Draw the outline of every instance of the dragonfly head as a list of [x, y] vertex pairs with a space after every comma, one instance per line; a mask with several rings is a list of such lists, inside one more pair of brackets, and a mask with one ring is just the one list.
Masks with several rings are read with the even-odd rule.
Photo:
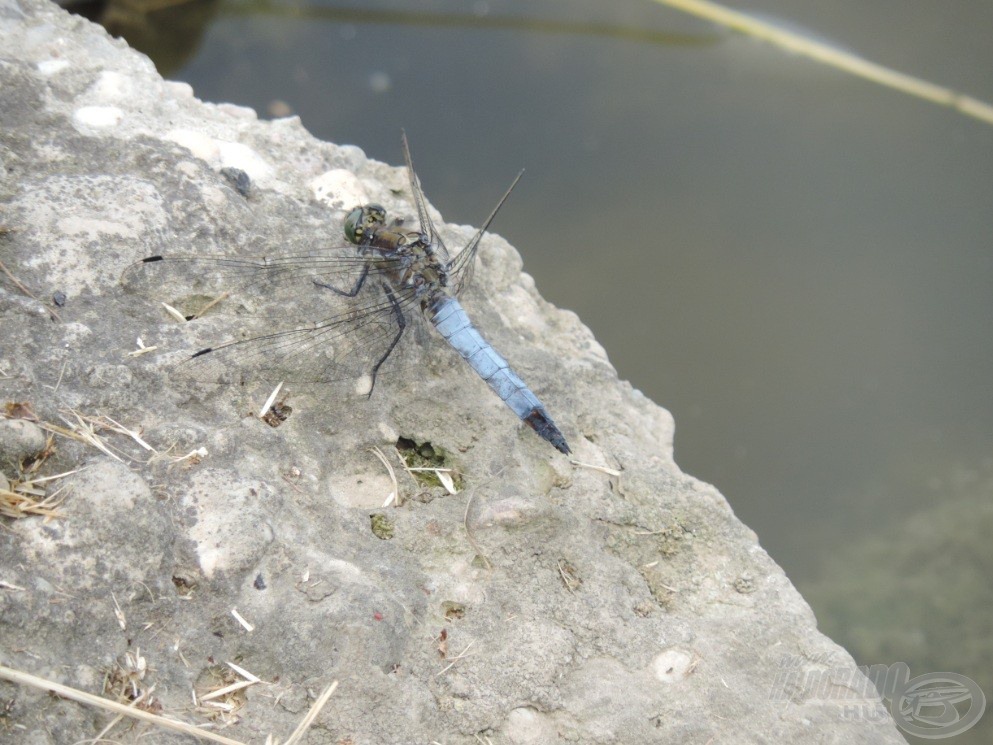
[[384, 224], [386, 215], [385, 209], [376, 203], [355, 208], [346, 217], [344, 223], [344, 232], [347, 239], [354, 244], [361, 244], [367, 240], [370, 231]]

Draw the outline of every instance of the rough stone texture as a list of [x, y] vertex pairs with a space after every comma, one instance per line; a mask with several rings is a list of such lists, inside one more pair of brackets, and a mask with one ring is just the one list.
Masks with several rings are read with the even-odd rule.
[[[485, 386], [434, 337], [421, 348], [418, 375], [387, 375], [370, 401], [345, 400], [318, 389], [293, 389], [293, 415], [275, 429], [252, 417], [269, 388], [176, 386], [155, 353], [130, 358], [138, 337], [171, 353], [210, 339], [210, 318], [183, 327], [146, 298], [121, 290], [120, 270], [141, 257], [171, 250], [261, 253], [339, 240], [342, 210], [367, 197], [410, 215], [404, 171], [367, 160], [360, 150], [315, 141], [295, 118], [262, 123], [246, 108], [199, 103], [186, 85], [161, 81], [148, 61], [95, 27], [39, 0], [0, 0], [0, 259], [38, 300], [0, 276], [0, 399], [30, 404], [40, 422], [65, 426], [75, 415], [105, 415], [134, 430], [158, 453], [179, 456], [204, 446], [208, 454], [176, 463], [145, 450], [124, 434], [101, 433], [123, 460], [61, 435], [40, 475], [85, 469], [58, 482], [68, 488], [59, 518], [6, 520], [0, 535], [0, 664], [107, 695], [151, 687], [160, 710], [203, 725], [208, 707], [192, 708], [190, 688], [205, 692], [210, 676], [230, 660], [264, 680], [245, 691], [225, 735], [257, 743], [271, 732], [285, 739], [321, 690], [336, 679], [340, 686], [306, 737], [312, 743], [407, 743], [902, 742], [887, 714], [855, 692], [863, 682], [848, 654], [819, 633], [807, 605], [714, 488], [682, 473], [672, 459], [672, 417], [617, 378], [600, 347], [575, 316], [544, 304], [514, 250], [497, 236], [487, 236], [465, 305], [477, 323], [543, 398], [582, 462], [621, 470], [618, 476], [573, 464], [519, 424]], [[66, 700], [0, 681], [0, 729], [31, 743], [65, 743], [95, 737], [111, 716]], [[458, 472], [462, 490], [455, 496], [399, 471], [402, 507], [379, 508], [392, 486], [369, 446], [390, 449], [399, 436], [432, 444]], [[8, 426], [7, 478], [43, 443]], [[157, 743], [188, 740], [139, 725], [117, 725], [111, 736]], [[238, 167], [253, 179], [246, 197], [220, 170]], [[447, 244], [460, 246], [472, 229], [444, 225]], [[176, 301], [183, 288], [163, 287], [164, 300]], [[233, 608], [253, 625], [251, 632], [234, 619]]]

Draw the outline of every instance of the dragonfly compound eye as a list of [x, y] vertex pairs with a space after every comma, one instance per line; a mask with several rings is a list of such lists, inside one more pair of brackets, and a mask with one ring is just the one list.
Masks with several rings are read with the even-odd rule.
[[364, 218], [365, 208], [361, 207], [357, 207], [349, 213], [344, 222], [343, 228], [346, 238], [351, 242], [357, 244], [361, 241], [362, 236], [364, 232]]
[[384, 225], [386, 216], [385, 208], [377, 204], [372, 204], [353, 209], [345, 219], [343, 228], [347, 239], [352, 243], [359, 244], [363, 241], [368, 232]]

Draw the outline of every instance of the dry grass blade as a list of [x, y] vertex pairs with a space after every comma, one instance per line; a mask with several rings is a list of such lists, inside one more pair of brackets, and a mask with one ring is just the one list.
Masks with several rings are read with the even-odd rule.
[[261, 682], [261, 679], [245, 669], [227, 660], [225, 664], [248, 681], [255, 683]]
[[[139, 433], [124, 426], [109, 417], [104, 415], [93, 417], [80, 414], [70, 410], [71, 414], [77, 419], [79, 430], [63, 417], [64, 421], [77, 432], [81, 430], [95, 438], [97, 432], [104, 430], [117, 434], [125, 435], [133, 440], [146, 451], [155, 452], [153, 448], [141, 438]], [[118, 457], [109, 451], [109, 446], [103, 447], [97, 443], [90, 443], [113, 457]]]
[[99, 433], [103, 431], [125, 435], [147, 451], [157, 455], [156, 450], [143, 439], [138, 431], [130, 429], [111, 418], [106, 416], [86, 416], [70, 409], [67, 413], [76, 420], [72, 421], [64, 415], [60, 414], [67, 427], [64, 427], [35, 419], [38, 425], [51, 435], [58, 435], [79, 441], [89, 445], [120, 462], [134, 459], [106, 443]]
[[476, 495], [474, 491], [471, 492], [466, 504], [463, 517], [463, 527], [468, 541], [473, 548], [477, 555], [485, 564], [488, 570], [492, 569], [491, 563], [482, 550], [475, 538], [469, 525], [468, 518], [470, 507]]
[[206, 694], [199, 696], [199, 700], [201, 703], [225, 696], [252, 685], [255, 685], [257, 681], [247, 680], [243, 680], [234, 683]]
[[[102, 742], [104, 738], [123, 718], [123, 714], [118, 714], [89, 742], [96, 743]], [[154, 690], [154, 686], [142, 692], [139, 696], [130, 702], [129, 707], [136, 707], [146, 700]]]
[[182, 313], [172, 306], [162, 301], [162, 305], [168, 314], [181, 323], [185, 323], [187, 319]]
[[244, 689], [257, 683], [257, 679], [246, 679], [230, 665], [214, 665], [202, 672], [195, 683], [192, 691], [197, 711], [213, 719], [218, 719], [226, 726], [237, 722], [241, 719], [238, 714], [248, 702]]
[[138, 432], [131, 430], [120, 424], [108, 416], [99, 417], [104, 423], [109, 422], [111, 426], [107, 427], [109, 430], [128, 436], [147, 451], [154, 452], [153, 448], [141, 438]]
[[400, 495], [397, 478], [394, 469], [383, 452], [375, 446], [369, 449], [383, 464], [387, 470], [393, 486], [393, 490], [384, 503], [383, 507], [387, 507], [391, 503], [395, 502], [396, 506], [400, 508], [402, 501]]
[[433, 475], [441, 485], [449, 494], [454, 495], [458, 493], [454, 480], [450, 474], [454, 472], [453, 469], [437, 467], [423, 466], [412, 466], [408, 464], [407, 459], [399, 449], [396, 449], [397, 456], [406, 472], [412, 476], [417, 473], [427, 473]]
[[229, 297], [230, 293], [225, 291], [225, 292], [220, 293], [220, 295], [209, 302], [192, 316], [191, 320], [202, 317], [209, 310]]
[[102, 440], [97, 434], [97, 425], [91, 420], [73, 411], [69, 412], [78, 420], [75, 424], [64, 417], [61, 417], [69, 429], [46, 422], [39, 422], [39, 426], [44, 430], [54, 434], [61, 435], [88, 444], [120, 462], [124, 462], [124, 458], [114, 453]]
[[604, 466], [599, 466], [594, 464], [590, 464], [576, 460], [570, 460], [570, 463], [575, 466], [601, 472], [611, 476], [620, 476], [622, 472], [620, 470], [611, 468]]
[[87, 705], [93, 706], [125, 716], [151, 723], [163, 728], [226, 745], [245, 745], [242, 742], [203, 730], [195, 726], [158, 715], [73, 688], [4, 666], [0, 665], [0, 678], [17, 684], [29, 686], [54, 693], [62, 697]]
[[[254, 626], [243, 617], [238, 611], [239, 610], [233, 608], [230, 613], [242, 627], [248, 632], [254, 631]], [[229, 662], [228, 664], [232, 667], [233, 667]]]
[[299, 742], [337, 688], [339, 683], [336, 679], [329, 686], [320, 696], [294, 731], [290, 736], [284, 745], [294, 745]]
[[[8, 277], [13, 284], [27, 296], [40, 303], [41, 302], [6, 266], [1, 260], [0, 263], [0, 271]], [[44, 306], [53, 319], [61, 322], [61, 318], [55, 310], [47, 305]], [[7, 229], [2, 232], [12, 232]]]
[[128, 353], [127, 357], [136, 357], [156, 351], [159, 348], [155, 345], [151, 346], [146, 346], [141, 338], [137, 337], [137, 343], [138, 349]]
[[705, 0], [654, 0], [661, 4], [666, 5], [778, 46], [786, 50], [873, 82], [960, 112], [993, 125], [993, 105], [952, 90], [888, 68], [855, 55], [762, 21], [748, 15]]
[[461, 653], [451, 659], [451, 663], [437, 673], [435, 677], [439, 677], [450, 669], [461, 659], [466, 658], [468, 651], [475, 642], [474, 640], [468, 643]]
[[208, 451], [205, 447], [201, 447], [181, 456], [177, 456], [171, 455], [167, 452], [157, 452], [150, 458], [149, 463], [161, 461], [167, 461], [172, 465], [176, 465], [187, 461], [192, 465], [196, 465], [209, 455]]
[[274, 404], [280, 391], [284, 384], [282, 380], [272, 392], [257, 415], [257, 418], [262, 419]]
[[36, 477], [25, 483], [38, 484], [63, 478], [80, 473], [86, 470], [86, 467], [83, 467], [58, 474], [42, 477]]
[[444, 468], [422, 467], [413, 467], [407, 466], [404, 460], [404, 469], [410, 474], [419, 473], [429, 473], [435, 476], [449, 494], [454, 495], [458, 493], [454, 480], [451, 475], [454, 469]]
[[40, 499], [35, 495], [12, 490], [0, 489], [0, 516], [16, 519], [32, 516], [42, 516], [48, 519], [62, 517], [56, 510], [65, 498], [64, 490], [60, 489], [51, 495]]
[[37, 298], [31, 292], [6, 266], [3, 262], [0, 262], [0, 272], [3, 272], [20, 291], [31, 298], [37, 300]]
[[450, 469], [434, 469], [434, 474], [438, 479], [442, 485], [450, 495], [457, 495], [457, 490], [454, 481], [450, 474]]
[[571, 594], [575, 594], [575, 591], [581, 586], [582, 582], [575, 567], [570, 563], [560, 559], [557, 564], [561, 578], [567, 590]]
[[[114, 605], [114, 614], [122, 631], [127, 630], [127, 624], [126, 617], [117, 600], [115, 593], [111, 592]], [[139, 658], [140, 656], [140, 649], [139, 651]]]

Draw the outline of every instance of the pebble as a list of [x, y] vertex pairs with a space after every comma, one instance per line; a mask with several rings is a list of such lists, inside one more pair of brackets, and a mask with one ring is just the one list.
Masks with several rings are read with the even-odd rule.
[[44, 450], [47, 439], [43, 430], [35, 423], [22, 419], [2, 419], [0, 423], [0, 463], [7, 464], [18, 464], [29, 457], [37, 455]]

